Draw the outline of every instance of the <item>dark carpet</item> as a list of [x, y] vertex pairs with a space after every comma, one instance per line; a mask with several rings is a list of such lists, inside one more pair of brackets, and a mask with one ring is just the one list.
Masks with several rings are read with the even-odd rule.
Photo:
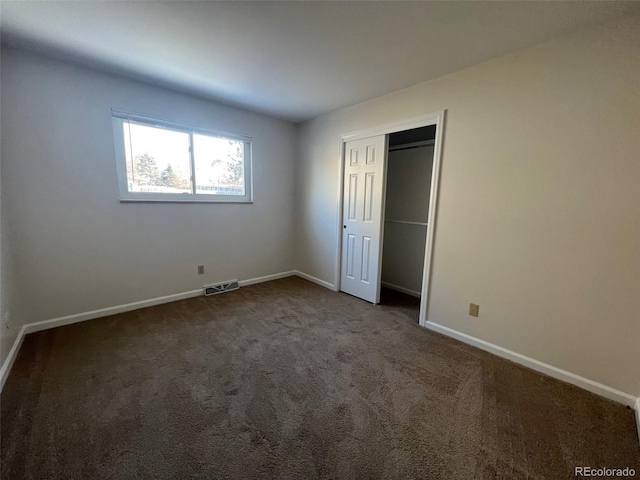
[[401, 308], [373, 305], [293, 277], [214, 296], [190, 299], [27, 335], [1, 397], [1, 479], [265, 478], [406, 479], [573, 479], [574, 466], [640, 468], [640, 454], [633, 412], [625, 407], [422, 328]]

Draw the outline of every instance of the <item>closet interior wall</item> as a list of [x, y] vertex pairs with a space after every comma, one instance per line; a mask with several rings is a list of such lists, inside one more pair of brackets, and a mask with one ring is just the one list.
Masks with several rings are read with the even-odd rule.
[[408, 135], [408, 131], [390, 135], [388, 158], [382, 269], [382, 285], [419, 297], [421, 292], [424, 261], [434, 148], [432, 144], [427, 146], [411, 147], [406, 146], [420, 142], [428, 142], [436, 136], [430, 131], [423, 131]]

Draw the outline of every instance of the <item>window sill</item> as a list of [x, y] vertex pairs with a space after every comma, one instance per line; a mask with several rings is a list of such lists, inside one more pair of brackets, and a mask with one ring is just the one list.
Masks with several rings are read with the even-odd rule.
[[255, 203], [251, 200], [224, 200], [202, 199], [191, 198], [187, 199], [139, 199], [121, 198], [119, 203], [188, 203], [192, 204], [197, 203], [220, 204], [252, 204]]

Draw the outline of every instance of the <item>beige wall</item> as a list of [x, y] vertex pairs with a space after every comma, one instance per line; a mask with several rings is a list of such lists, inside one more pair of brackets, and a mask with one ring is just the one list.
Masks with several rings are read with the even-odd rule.
[[[295, 126], [268, 117], [18, 51], [2, 49], [2, 224], [11, 235], [11, 252], [15, 268], [8, 282], [3, 281], [3, 288], [17, 289], [26, 301], [11, 308], [16, 321], [2, 341], [2, 360], [21, 323], [29, 323], [199, 289], [204, 284], [232, 279], [246, 279], [293, 270], [293, 211]], [[253, 136], [254, 204], [136, 204], [119, 202], [110, 108], [208, 128]], [[206, 275], [197, 275], [196, 266], [204, 263]]]
[[[0, 148], [0, 366], [2, 366], [17, 337], [22, 325], [27, 322], [21, 298], [21, 293], [18, 288], [18, 277], [15, 262], [15, 249], [11, 247], [16, 244], [14, 232], [9, 229], [7, 191], [10, 180], [5, 173], [6, 159], [6, 151]], [[3, 123], [8, 119], [2, 118]], [[0, 129], [0, 138], [3, 133]]]
[[[306, 122], [299, 127], [296, 225], [297, 269], [329, 282], [334, 282], [340, 134], [445, 109], [447, 113], [436, 232], [429, 320], [639, 397], [640, 393], [640, 72], [640, 19], [634, 18], [552, 41]], [[480, 304], [480, 318], [474, 319], [466, 314], [469, 302]]]

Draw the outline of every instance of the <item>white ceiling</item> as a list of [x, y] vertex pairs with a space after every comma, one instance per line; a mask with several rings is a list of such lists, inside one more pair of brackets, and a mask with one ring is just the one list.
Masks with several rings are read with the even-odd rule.
[[0, 6], [3, 43], [13, 47], [34, 49], [55, 56], [296, 122], [407, 87], [576, 30], [640, 12], [640, 2], [361, 2], [60, 2], [3, 2]]

